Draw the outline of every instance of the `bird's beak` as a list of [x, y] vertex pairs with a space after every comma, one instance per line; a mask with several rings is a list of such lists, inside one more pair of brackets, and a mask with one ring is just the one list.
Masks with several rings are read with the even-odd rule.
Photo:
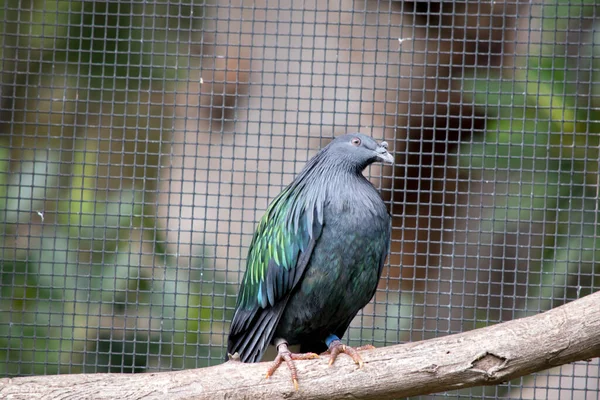
[[393, 164], [395, 160], [393, 155], [388, 152], [388, 146], [387, 142], [383, 141], [377, 148], [376, 151], [378, 159], [386, 163]]

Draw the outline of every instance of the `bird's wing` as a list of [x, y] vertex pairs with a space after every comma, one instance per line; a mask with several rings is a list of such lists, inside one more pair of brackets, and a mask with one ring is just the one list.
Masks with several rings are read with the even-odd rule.
[[231, 354], [238, 352], [243, 362], [258, 361], [271, 341], [290, 294], [301, 278], [308, 263], [323, 227], [322, 209], [314, 203], [299, 200], [297, 195], [288, 186], [271, 204], [258, 225], [250, 246], [247, 262], [247, 268], [241, 285], [235, 314], [231, 326], [227, 352]]

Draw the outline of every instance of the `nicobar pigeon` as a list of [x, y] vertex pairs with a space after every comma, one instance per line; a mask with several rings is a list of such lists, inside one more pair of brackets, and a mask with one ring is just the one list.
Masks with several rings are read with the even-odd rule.
[[[357, 133], [337, 137], [313, 157], [296, 178], [275, 198], [258, 224], [249, 249], [246, 271], [242, 281], [228, 340], [228, 352], [230, 356], [236, 354], [242, 362], [259, 362], [269, 344], [275, 344], [279, 354], [267, 372], [267, 378], [285, 361], [291, 372], [294, 386], [298, 389], [297, 371], [292, 360], [318, 358], [314, 352], [328, 351], [331, 365], [339, 353], [346, 353], [361, 367], [363, 362], [357, 350], [343, 344], [340, 340], [354, 317], [374, 296], [389, 248], [391, 229], [391, 218], [378, 192], [361, 172], [373, 162], [393, 163], [394, 158], [388, 151], [386, 141], [379, 144], [370, 137]], [[308, 354], [293, 354], [288, 349], [288, 345], [297, 345]]]

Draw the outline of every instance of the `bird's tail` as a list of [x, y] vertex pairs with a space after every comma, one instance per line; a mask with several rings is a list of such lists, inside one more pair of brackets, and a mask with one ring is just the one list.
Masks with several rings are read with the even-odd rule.
[[278, 323], [282, 315], [288, 300], [288, 295], [285, 298], [281, 299], [272, 307], [268, 307], [264, 309], [258, 307], [253, 310], [238, 310], [234, 316], [228, 341], [227, 353], [233, 355], [237, 352], [241, 361], [251, 363], [260, 361], [269, 344], [271, 343]]

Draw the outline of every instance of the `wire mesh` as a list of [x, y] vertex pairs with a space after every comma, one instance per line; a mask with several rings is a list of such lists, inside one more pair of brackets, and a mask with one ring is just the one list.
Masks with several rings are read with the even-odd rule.
[[[356, 318], [345, 336], [349, 343], [382, 346], [446, 335], [538, 313], [593, 292], [600, 287], [598, 220], [600, 126], [598, 21], [595, 3], [562, 1], [414, 2], [361, 0], [307, 1], [278, 0], [80, 1], [35, 0], [27, 2], [1, 1], [0, 172], [0, 376], [95, 372], [145, 372], [194, 368], [220, 363], [250, 240], [256, 224], [269, 203], [319, 148], [336, 135], [355, 130], [389, 141], [396, 158], [395, 168], [372, 167], [366, 173], [380, 190], [393, 217], [393, 239], [386, 268], [373, 301]], [[474, 388], [421, 398], [553, 398], [598, 399], [600, 364], [597, 359], [556, 368], [491, 388]]]

